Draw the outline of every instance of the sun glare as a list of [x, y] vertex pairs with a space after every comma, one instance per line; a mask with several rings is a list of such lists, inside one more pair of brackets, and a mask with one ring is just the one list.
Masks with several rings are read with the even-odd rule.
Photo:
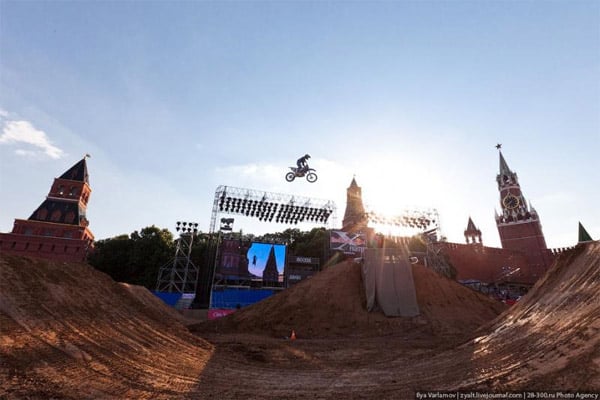
[[[356, 178], [358, 185], [362, 188], [364, 205], [368, 212], [373, 212], [390, 220], [408, 213], [435, 209], [436, 202], [440, 197], [441, 180], [430, 172], [434, 170], [428, 165], [406, 159], [400, 161], [390, 158], [386, 158], [378, 161], [373, 167], [365, 167]], [[391, 236], [410, 236], [422, 231], [416, 228], [384, 224], [371, 223], [370, 225], [378, 232]]]
[[394, 163], [389, 162], [380, 162], [381, 168], [368, 168], [357, 177], [357, 182], [363, 189], [363, 196], [364, 202], [378, 212], [390, 216], [398, 215], [406, 209], [425, 208], [431, 208], [439, 192], [439, 179], [431, 174], [431, 170], [423, 165]]

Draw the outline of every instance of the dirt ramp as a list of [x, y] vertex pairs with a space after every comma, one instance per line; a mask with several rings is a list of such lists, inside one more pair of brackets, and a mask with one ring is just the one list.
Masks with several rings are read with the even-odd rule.
[[347, 261], [331, 267], [304, 281], [282, 292], [228, 316], [215, 321], [209, 321], [190, 327], [193, 332], [228, 332], [267, 334], [277, 337], [289, 336], [292, 329], [300, 337], [310, 338], [323, 337], [365, 337], [385, 335], [402, 335], [408, 337], [443, 336], [447, 339], [453, 337], [463, 339], [474, 332], [480, 325], [497, 317], [505, 308], [503, 304], [490, 299], [436, 273], [422, 266], [413, 266], [413, 274], [421, 316], [389, 318], [378, 312], [367, 312], [360, 266]]
[[188, 332], [180, 322], [180, 316], [144, 288], [116, 283], [107, 276], [84, 264], [59, 263], [19, 257], [1, 256], [0, 261], [0, 398], [17, 399], [25, 398], [32, 399], [64, 398], [83, 399], [111, 398], [164, 399], [181, 397], [197, 386], [197, 380], [213, 351], [212, 345]]
[[485, 384], [493, 387], [519, 389], [579, 389], [600, 390], [600, 242], [594, 242], [587, 245], [581, 245], [569, 252], [562, 254], [551, 269], [524, 298], [490, 325], [489, 334], [476, 339], [473, 345], [474, 361], [483, 370], [464, 386]]

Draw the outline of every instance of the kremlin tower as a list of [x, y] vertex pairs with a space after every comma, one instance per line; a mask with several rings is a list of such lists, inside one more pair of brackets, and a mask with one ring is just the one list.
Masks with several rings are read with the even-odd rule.
[[553, 260], [552, 254], [547, 248], [539, 217], [535, 209], [525, 199], [522, 193], [517, 174], [510, 170], [500, 150], [499, 153], [500, 163], [499, 173], [496, 178], [500, 197], [501, 213], [496, 212], [496, 223], [503, 249], [515, 251], [525, 254], [530, 268], [535, 275], [540, 276], [549, 268]]
[[44, 258], [61, 261], [85, 261], [89, 252], [93, 249], [94, 236], [88, 227], [89, 223], [86, 216], [87, 205], [91, 193], [86, 162], [86, 156], [70, 168], [59, 177], [55, 179], [46, 198], [28, 219], [15, 219], [12, 233], [0, 233], [0, 252]]
[[342, 224], [342, 230], [346, 232], [351, 232], [353, 233], [366, 230], [367, 226], [367, 219], [362, 199], [362, 189], [358, 186], [354, 176], [347, 190], [347, 197], [346, 208]]

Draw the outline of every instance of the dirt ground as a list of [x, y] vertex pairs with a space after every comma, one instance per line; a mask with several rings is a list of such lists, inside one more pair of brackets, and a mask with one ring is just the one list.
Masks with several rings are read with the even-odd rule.
[[[0, 256], [0, 398], [18, 399], [415, 399], [415, 391], [436, 390], [525, 391], [600, 391], [600, 243], [595, 242], [565, 254], [521, 301], [509, 308], [418, 265], [412, 268], [421, 316], [413, 318], [390, 318], [366, 311], [359, 268], [351, 264], [338, 264], [283, 292], [219, 320], [191, 324], [143, 288], [119, 284], [84, 264], [51, 263], [36, 259]], [[288, 339], [293, 328], [298, 339]]]

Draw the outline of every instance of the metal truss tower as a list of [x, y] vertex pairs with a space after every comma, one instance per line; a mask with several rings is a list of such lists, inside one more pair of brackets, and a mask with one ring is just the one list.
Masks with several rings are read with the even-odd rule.
[[187, 297], [193, 299], [196, 293], [199, 271], [198, 267], [191, 261], [191, 254], [193, 242], [198, 230], [198, 224], [190, 222], [177, 222], [176, 230], [180, 232], [180, 236], [176, 243], [176, 249], [174, 258], [166, 264], [160, 267], [157, 283], [157, 291], [162, 292], [166, 292], [187, 294]]

